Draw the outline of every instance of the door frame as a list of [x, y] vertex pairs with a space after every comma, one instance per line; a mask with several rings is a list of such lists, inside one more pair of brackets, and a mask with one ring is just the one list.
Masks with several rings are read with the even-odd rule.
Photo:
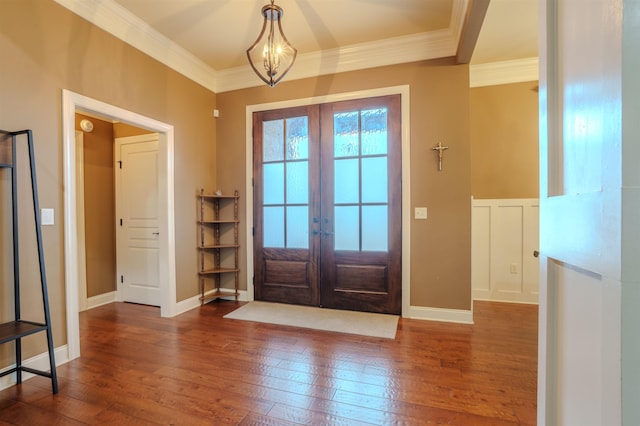
[[161, 168], [160, 186], [162, 195], [160, 248], [161, 268], [160, 274], [161, 302], [161, 317], [171, 317], [177, 315], [176, 289], [174, 184], [174, 126], [64, 89], [62, 95], [63, 179], [65, 189], [64, 194], [64, 250], [68, 360], [80, 357], [79, 308], [78, 304], [79, 292], [78, 284], [79, 280], [78, 263], [80, 258], [78, 241], [77, 210], [78, 190], [76, 182], [76, 156], [75, 111], [86, 112], [146, 129], [159, 134], [159, 152], [161, 164], [167, 166]]
[[75, 130], [76, 146], [76, 201], [78, 244], [78, 261], [77, 265], [78, 271], [78, 300], [80, 313], [88, 308], [86, 281], [86, 267], [85, 226], [84, 211], [85, 207], [84, 198], [84, 132]]
[[245, 124], [246, 146], [246, 161], [245, 165], [246, 177], [246, 232], [247, 238], [246, 245], [247, 249], [246, 254], [247, 300], [254, 301], [254, 292], [253, 277], [254, 263], [253, 248], [253, 201], [254, 191], [252, 183], [253, 177], [253, 113], [255, 112], [344, 101], [399, 94], [401, 98], [401, 136], [402, 156], [401, 160], [402, 176], [402, 299], [402, 317], [410, 316], [410, 224], [411, 220], [410, 207], [410, 85], [401, 85], [374, 89], [283, 101], [251, 105], [246, 106]]

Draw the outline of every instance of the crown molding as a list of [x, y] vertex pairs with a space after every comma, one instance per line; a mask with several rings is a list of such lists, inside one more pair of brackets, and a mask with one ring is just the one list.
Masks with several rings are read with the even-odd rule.
[[470, 66], [469, 76], [470, 82], [470, 87], [479, 87], [514, 83], [531, 81], [535, 81], [539, 79], [539, 62], [537, 57], [505, 61], [474, 65]]
[[[373, 42], [353, 45], [327, 50], [298, 55], [295, 64], [283, 80], [287, 81], [357, 70], [445, 57], [454, 56], [456, 51], [457, 41], [448, 29], [400, 37]], [[216, 87], [216, 93], [239, 89], [265, 85], [255, 74], [249, 65], [218, 71]]]
[[[451, 19], [447, 29], [386, 39], [380, 41], [356, 44], [328, 50], [298, 55], [294, 66], [286, 76], [285, 81], [314, 77], [350, 71], [453, 56], [456, 55], [460, 37], [464, 27], [469, 0], [453, 0]], [[262, 86], [264, 84], [255, 74], [249, 65], [218, 71], [215, 93], [220, 93], [250, 87]]]
[[149, 25], [113, 0], [53, 0], [57, 3], [121, 40], [208, 89], [214, 92], [216, 77], [216, 71], [189, 52], [154, 29]]
[[[113, 0], [54, 0], [59, 4], [123, 41], [208, 89], [216, 93], [250, 87], [259, 86], [263, 84], [254, 74], [249, 65], [221, 70], [215, 70], [183, 48], [158, 32], [145, 22]], [[286, 77], [286, 81], [342, 72], [445, 57], [455, 56], [466, 17], [469, 0], [453, 0], [452, 12], [449, 28], [430, 32], [392, 38], [379, 41], [352, 45], [328, 50], [298, 55], [295, 65]]]

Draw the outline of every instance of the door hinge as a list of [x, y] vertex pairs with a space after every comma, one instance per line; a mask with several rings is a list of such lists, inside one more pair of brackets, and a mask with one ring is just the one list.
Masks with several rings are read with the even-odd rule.
[[255, 227], [252, 227], [252, 236], [255, 236]]
[[118, 220], [120, 221], [120, 226], [123, 226], [123, 219]]
[[118, 165], [119, 163], [119, 168], [122, 169], [123, 162], [121, 161], [117, 161]]
[[123, 275], [121, 275], [120, 280], [121, 284], [122, 283], [124, 282], [123, 277]]

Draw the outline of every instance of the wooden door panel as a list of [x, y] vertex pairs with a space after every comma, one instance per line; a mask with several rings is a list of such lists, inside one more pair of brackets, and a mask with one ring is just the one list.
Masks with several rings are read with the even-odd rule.
[[[332, 308], [396, 314], [401, 313], [401, 155], [400, 122], [400, 96], [390, 96], [322, 105], [321, 112], [322, 163], [321, 167], [324, 185], [322, 191], [322, 267], [321, 305]], [[385, 148], [366, 148], [366, 126], [367, 114], [372, 111], [383, 111], [387, 119], [375, 125], [382, 132], [386, 133]], [[386, 194], [383, 190], [383, 198], [370, 200], [367, 194], [367, 181], [386, 174]], [[341, 181], [335, 165], [341, 162], [349, 162], [357, 168], [352, 179]], [[386, 209], [386, 217], [377, 219], [379, 223], [368, 223], [366, 217], [367, 209], [380, 208]], [[341, 208], [353, 212], [354, 226], [340, 225], [340, 219], [336, 214]], [[373, 159], [379, 164], [381, 159], [387, 171], [375, 170], [373, 175], [366, 172], [366, 162]], [[354, 130], [345, 129], [345, 124], [339, 122], [344, 116], [353, 119]], [[352, 185], [351, 195], [345, 195], [344, 185]], [[367, 225], [375, 229], [367, 233]], [[366, 238], [373, 231], [374, 239]], [[345, 137], [339, 133], [350, 133]], [[343, 233], [352, 234], [345, 238]]]
[[[317, 306], [319, 302], [319, 273], [317, 260], [319, 249], [319, 236], [313, 232], [319, 213], [319, 202], [318, 193], [314, 190], [319, 184], [318, 127], [318, 106], [304, 107], [255, 113], [253, 126], [254, 134], [254, 288], [256, 300]], [[308, 122], [308, 147], [291, 146], [287, 126], [299, 117], [306, 117]], [[306, 197], [296, 193], [290, 193], [287, 184], [290, 174], [300, 179], [299, 172], [305, 168], [297, 167], [304, 163], [307, 168], [308, 189]], [[264, 129], [264, 122], [282, 124], [282, 144], [275, 150], [265, 145], [270, 143], [267, 139], [274, 136]], [[299, 223], [289, 224], [287, 214], [301, 208], [307, 208], [306, 224], [303, 229]], [[265, 211], [276, 208], [282, 215], [281, 229], [273, 230], [267, 222], [273, 219], [265, 218]], [[265, 176], [274, 165], [282, 170], [282, 181], [277, 182], [271, 177]], [[268, 238], [274, 231], [279, 238]], [[300, 249], [299, 245], [307, 246]], [[279, 194], [274, 198], [273, 193]]]

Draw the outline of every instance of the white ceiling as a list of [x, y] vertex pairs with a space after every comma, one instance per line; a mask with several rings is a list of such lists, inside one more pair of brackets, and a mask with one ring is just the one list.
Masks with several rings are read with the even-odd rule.
[[[284, 9], [283, 29], [290, 43], [298, 49], [298, 59], [287, 79], [395, 63], [455, 55], [471, 0], [276, 0], [276, 4]], [[237, 71], [248, 69], [245, 51], [256, 40], [262, 25], [261, 8], [270, 0], [54, 0], [168, 65], [215, 91], [246, 87], [257, 80], [246, 75], [240, 79]], [[537, 0], [491, 0], [471, 61], [472, 65], [537, 58]], [[192, 65], [181, 65], [186, 59]]]
[[[285, 34], [292, 45], [297, 48], [300, 54], [330, 49], [338, 47], [447, 28], [450, 21], [453, 0], [397, 0], [391, 1], [369, 0], [278, 0], [274, 3], [284, 10], [282, 23]], [[243, 65], [247, 62], [245, 51], [257, 38], [263, 22], [261, 8], [269, 1], [261, 0], [115, 0], [121, 5], [146, 22], [159, 32], [188, 50], [214, 69], [219, 70]]]
[[538, 57], [538, 0], [490, 0], [489, 7], [472, 57], [471, 64], [482, 64]]

